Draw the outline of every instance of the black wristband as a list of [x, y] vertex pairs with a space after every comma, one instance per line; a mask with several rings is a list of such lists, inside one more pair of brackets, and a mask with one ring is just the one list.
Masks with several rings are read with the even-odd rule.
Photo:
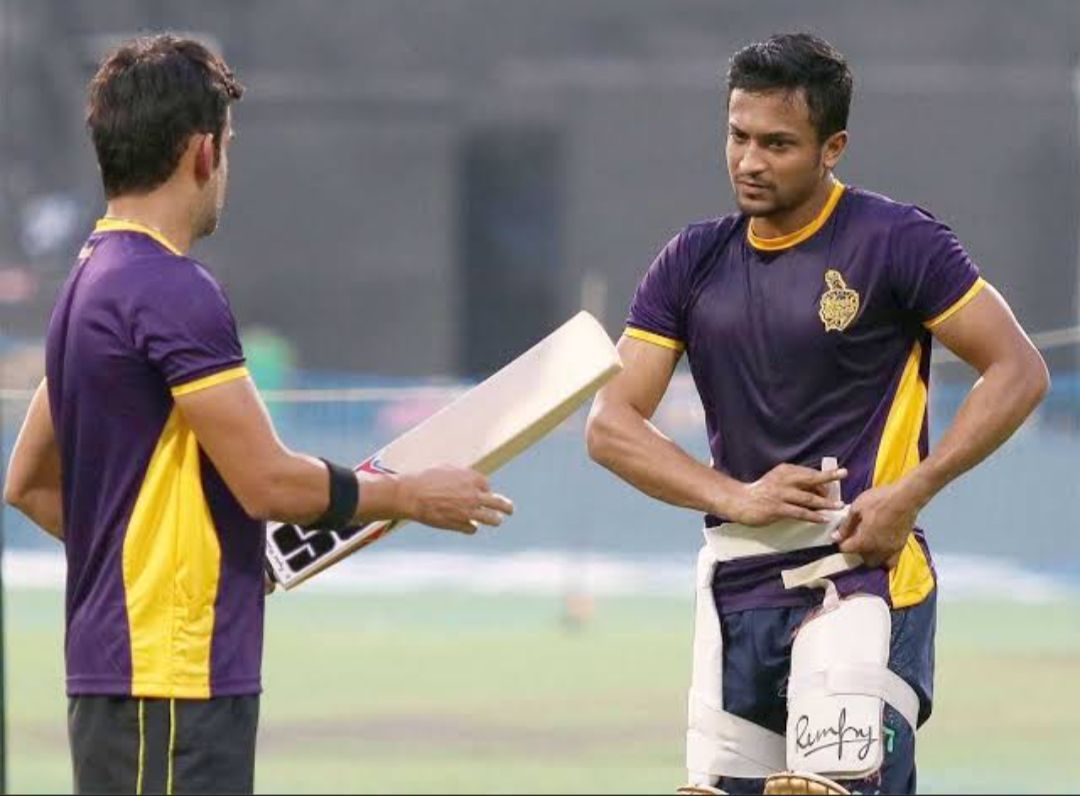
[[355, 472], [349, 468], [338, 465], [327, 460], [320, 458], [327, 468], [329, 475], [329, 503], [325, 512], [307, 527], [316, 529], [329, 530], [343, 529], [352, 525], [359, 501], [359, 484]]

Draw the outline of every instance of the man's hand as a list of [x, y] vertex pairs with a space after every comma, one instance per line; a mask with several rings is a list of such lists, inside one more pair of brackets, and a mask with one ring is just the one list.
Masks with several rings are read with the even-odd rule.
[[910, 534], [913, 530], [920, 505], [909, 497], [900, 486], [895, 484], [872, 488], [859, 495], [851, 506], [849, 513], [835, 533], [842, 552], [859, 554], [871, 566], [886, 566], [891, 569], [895, 566]]
[[513, 513], [514, 508], [511, 500], [490, 491], [488, 480], [475, 470], [452, 467], [436, 467], [415, 474], [399, 476], [406, 514], [411, 519], [429, 526], [471, 534], [475, 533], [480, 524], [494, 526], [500, 525], [504, 517]]
[[841, 480], [848, 474], [845, 468], [823, 471], [790, 464], [780, 464], [756, 482], [743, 484], [735, 503], [735, 510], [726, 513], [733, 521], [750, 526], [764, 526], [780, 520], [792, 519], [821, 524], [828, 522], [828, 518], [819, 512], [826, 510], [837, 510], [843, 507], [843, 502], [828, 497], [829, 485]]

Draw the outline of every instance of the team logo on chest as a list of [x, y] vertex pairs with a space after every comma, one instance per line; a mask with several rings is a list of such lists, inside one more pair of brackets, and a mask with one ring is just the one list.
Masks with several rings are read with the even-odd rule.
[[826, 331], [844, 331], [851, 323], [857, 315], [860, 304], [859, 294], [855, 290], [848, 288], [840, 272], [834, 269], [830, 269], [825, 272], [826, 291], [822, 294], [820, 301], [819, 316], [824, 325]]

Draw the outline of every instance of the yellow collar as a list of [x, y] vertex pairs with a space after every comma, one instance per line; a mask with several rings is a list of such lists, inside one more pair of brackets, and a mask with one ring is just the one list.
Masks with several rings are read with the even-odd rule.
[[94, 229], [94, 233], [120, 231], [137, 232], [149, 236], [175, 255], [183, 256], [181, 250], [170, 241], [159, 231], [145, 225], [129, 220], [109, 217], [105, 217], [98, 220]]
[[810, 238], [827, 222], [838, 203], [845, 189], [844, 184], [837, 180], [824, 206], [816, 218], [800, 229], [782, 236], [770, 238], [761, 238], [754, 233], [752, 219], [748, 226], [748, 242], [756, 249], [766, 251], [777, 251], [794, 246]]

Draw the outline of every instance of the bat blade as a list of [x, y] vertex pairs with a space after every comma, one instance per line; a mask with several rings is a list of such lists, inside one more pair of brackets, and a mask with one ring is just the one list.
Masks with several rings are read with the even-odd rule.
[[[443, 464], [474, 468], [489, 475], [548, 434], [621, 370], [620, 358], [603, 327], [589, 313], [581, 312], [513, 361], [354, 468], [363, 477], [377, 477], [381, 473], [408, 473]], [[275, 581], [289, 590], [350, 554], [382, 538], [403, 525], [405, 521], [381, 521], [339, 531], [309, 530], [286, 524], [270, 524], [267, 530], [266, 567]]]

